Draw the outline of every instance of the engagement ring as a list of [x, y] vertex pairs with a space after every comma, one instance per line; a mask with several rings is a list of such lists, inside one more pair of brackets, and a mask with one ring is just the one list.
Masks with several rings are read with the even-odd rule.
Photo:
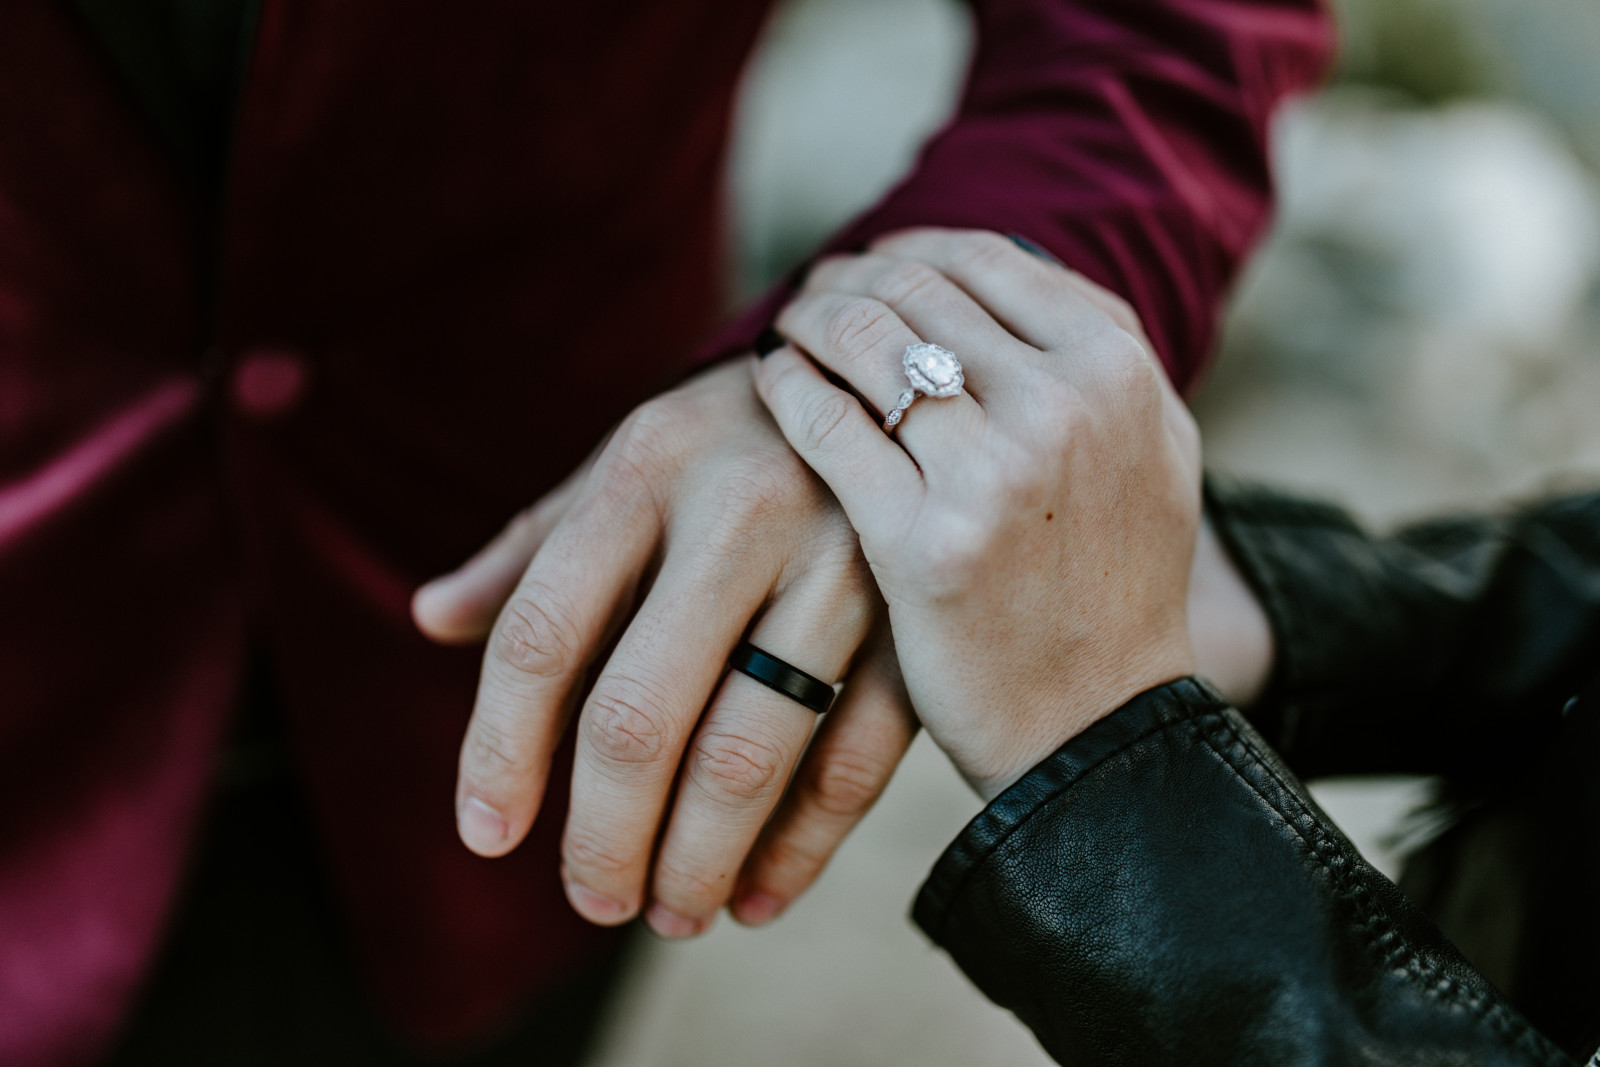
[[904, 417], [905, 412], [920, 394], [936, 398], [951, 398], [960, 394], [964, 385], [964, 373], [960, 362], [952, 352], [938, 345], [930, 343], [920, 343], [906, 347], [903, 359], [904, 371], [911, 387], [901, 394], [895, 406], [885, 415], [884, 432], [891, 433]]

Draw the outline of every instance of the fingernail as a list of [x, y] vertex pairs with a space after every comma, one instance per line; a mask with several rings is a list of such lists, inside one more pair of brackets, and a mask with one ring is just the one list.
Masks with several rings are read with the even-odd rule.
[[1011, 232], [1007, 236], [1019, 247], [1035, 256], [1060, 266], [1064, 266], [1063, 262], [1052, 252], [1019, 233]]
[[648, 911], [646, 918], [649, 925], [660, 936], [668, 938], [685, 938], [695, 936], [703, 932], [709, 926], [706, 921], [689, 919], [667, 909], [659, 904], [653, 904]]
[[567, 896], [574, 909], [585, 918], [596, 923], [609, 925], [621, 922], [631, 917], [631, 910], [618, 901], [601, 895], [575, 882], [567, 881], [564, 884]]
[[494, 809], [476, 797], [467, 797], [458, 809], [458, 832], [465, 844], [475, 852], [495, 852], [504, 844], [509, 834], [509, 823]]
[[751, 925], [757, 925], [770, 921], [784, 910], [785, 902], [775, 897], [761, 893], [751, 893], [739, 899], [734, 907], [734, 915], [740, 922]]
[[758, 358], [763, 358], [785, 345], [787, 341], [773, 326], [767, 326], [756, 338], [753, 346]]

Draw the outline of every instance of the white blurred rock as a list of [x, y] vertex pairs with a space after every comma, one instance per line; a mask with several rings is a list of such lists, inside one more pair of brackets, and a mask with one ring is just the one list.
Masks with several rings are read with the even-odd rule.
[[1282, 128], [1279, 150], [1285, 237], [1333, 233], [1394, 270], [1395, 302], [1411, 314], [1426, 317], [1502, 347], [1536, 347], [1557, 341], [1600, 275], [1600, 190], [1550, 124], [1513, 104], [1464, 104], [1441, 111], [1390, 108], [1361, 94], [1332, 94], [1306, 107]]
[[[1245, 347], [1254, 372], [1278, 380], [1278, 388], [1316, 391], [1324, 404], [1349, 405], [1346, 434], [1360, 433], [1399, 463], [1407, 450], [1434, 452], [1465, 475], [1498, 487], [1534, 467], [1559, 465], [1600, 451], [1600, 421], [1593, 418], [1600, 365], [1593, 300], [1600, 287], [1600, 186], [1552, 125], [1516, 105], [1484, 102], [1434, 110], [1403, 107], [1370, 92], [1343, 90], [1299, 107], [1280, 125], [1278, 144], [1282, 205], [1278, 230], [1252, 269], [1231, 317], [1235, 349]], [[1256, 396], [1252, 410], [1275, 406]]]

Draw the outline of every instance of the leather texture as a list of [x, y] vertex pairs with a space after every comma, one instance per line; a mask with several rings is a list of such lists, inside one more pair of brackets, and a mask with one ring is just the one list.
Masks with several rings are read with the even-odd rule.
[[[1278, 642], [1277, 672], [1252, 725], [1201, 680], [1189, 679], [1148, 691], [1069, 742], [983, 811], [943, 856], [916, 901], [914, 917], [992, 999], [1016, 1012], [1059, 1062], [1074, 1064], [1567, 1064], [1588, 1051], [1600, 1005], [1595, 990], [1593, 892], [1600, 883], [1600, 686], [1600, 493], [1547, 500], [1505, 516], [1451, 518], [1373, 538], [1338, 508], [1213, 480], [1207, 488], [1210, 518], [1267, 608]], [[1517, 841], [1514, 906], [1485, 912], [1471, 886], [1457, 887], [1472, 929], [1511, 931], [1518, 983], [1502, 994], [1403, 892], [1366, 862], [1303, 789], [1297, 774], [1392, 772], [1445, 774], [1447, 796], [1475, 798], [1465, 822], [1507, 811], [1525, 816]], [[1459, 862], [1462, 844], [1448, 830], [1434, 847]], [[1473, 867], [1435, 863], [1432, 876], [1458, 880]], [[1514, 853], [1485, 851], [1477, 871]]]
[[1242, 716], [1199, 680], [1187, 679], [1147, 691], [1073, 740], [986, 808], [938, 863], [915, 905], [915, 918], [991, 999], [1016, 1013], [1059, 1063], [1075, 1065], [1464, 1065], [1566, 1065], [1574, 1061], [1533, 1029], [1387, 879], [1366, 863]]
[[1541, 1031], [1576, 1055], [1600, 1046], [1600, 916], [1591, 905], [1600, 882], [1600, 638], [1600, 491], [1556, 496], [1499, 514], [1457, 516], [1414, 524], [1374, 538], [1339, 509], [1260, 488], [1213, 480], [1208, 489], [1213, 523], [1269, 611], [1280, 651], [1275, 680], [1251, 719], [1301, 776], [1382, 772], [1442, 775], [1436, 803], [1417, 820], [1440, 832], [1407, 861], [1400, 885]]
[[1273, 681], [1250, 718], [1301, 776], [1368, 773], [1444, 774], [1459, 779], [1503, 775], [1508, 764], [1522, 763], [1549, 747], [1569, 702], [1600, 673], [1600, 491], [1556, 497], [1502, 515], [1460, 516], [1411, 524], [1385, 537], [1374, 537], [1338, 507], [1214, 478], [1207, 483], [1208, 513], [1216, 530], [1267, 611], [1278, 647]]

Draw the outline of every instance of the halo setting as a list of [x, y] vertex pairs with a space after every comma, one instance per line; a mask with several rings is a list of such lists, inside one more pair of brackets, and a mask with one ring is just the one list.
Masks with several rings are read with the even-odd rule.
[[960, 362], [952, 352], [938, 345], [925, 342], [907, 346], [903, 358], [903, 366], [910, 388], [901, 393], [894, 408], [886, 413], [883, 430], [890, 432], [902, 421], [906, 410], [920, 394], [936, 398], [951, 398], [960, 394], [964, 386], [964, 372]]

